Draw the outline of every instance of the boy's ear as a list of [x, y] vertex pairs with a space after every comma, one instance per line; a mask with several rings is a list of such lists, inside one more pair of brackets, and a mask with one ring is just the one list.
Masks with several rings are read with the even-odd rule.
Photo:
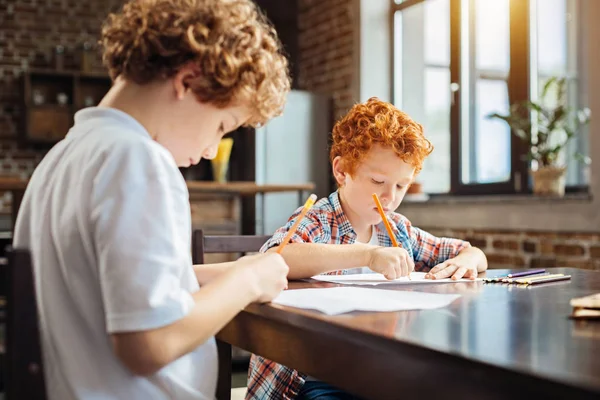
[[336, 156], [332, 162], [332, 168], [334, 177], [340, 187], [344, 185], [346, 180], [346, 174], [345, 172], [342, 158], [340, 156]]
[[199, 76], [199, 68], [193, 64], [190, 63], [181, 68], [176, 74], [173, 78], [173, 85], [175, 92], [176, 98], [181, 101], [190, 89], [191, 85], [191, 81]]

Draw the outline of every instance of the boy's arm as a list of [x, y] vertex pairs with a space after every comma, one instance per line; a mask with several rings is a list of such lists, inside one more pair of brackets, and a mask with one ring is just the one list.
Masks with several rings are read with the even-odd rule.
[[270, 301], [286, 286], [288, 269], [282, 257], [263, 254], [238, 260], [234, 266], [199, 289], [195, 283], [184, 280], [197, 278], [191, 273], [190, 231], [191, 221], [187, 189], [170, 156], [136, 144], [117, 149], [109, 154], [95, 179], [91, 195], [90, 224], [98, 266], [97, 273], [107, 336], [111, 337], [115, 356], [135, 374], [150, 374], [194, 349], [220, 330], [232, 317], [249, 303]]
[[[411, 256], [402, 248], [388, 248], [359, 243], [349, 244], [328, 244], [330, 238], [328, 220], [322, 221], [316, 213], [309, 212], [299, 224], [282, 254], [290, 269], [288, 279], [301, 279], [324, 273], [339, 273], [344, 270], [359, 267], [368, 267], [372, 270], [382, 274], [388, 279], [395, 279], [410, 273], [414, 268]], [[262, 251], [276, 252], [278, 246], [283, 240], [295, 222], [300, 209], [289, 219], [287, 224], [276, 231], [274, 235], [263, 247]]]
[[463, 250], [471, 247], [470, 243], [459, 239], [441, 237], [437, 237], [419, 228], [414, 227], [404, 216], [399, 223], [404, 225], [409, 236], [413, 252], [413, 256], [417, 269], [429, 269], [447, 260], [455, 257]]
[[235, 264], [235, 262], [222, 262], [224, 263], [210, 264], [199, 264], [193, 266], [196, 277], [198, 281], [201, 286], [206, 284], [222, 274], [230, 270]]
[[463, 257], [467, 259], [472, 259], [471, 264], [475, 264], [478, 272], [482, 272], [486, 270], [488, 266], [487, 259], [483, 251], [476, 247], [472, 246], [466, 248], [459, 252], [459, 255], [455, 259], [459, 257]]
[[[288, 279], [301, 279], [324, 273], [368, 265], [369, 259], [369, 251], [373, 246], [365, 244], [348, 245], [328, 244], [330, 227], [327, 221], [323, 222], [316, 212], [309, 211], [297, 227], [281, 254], [290, 268]], [[289, 219], [285, 225], [277, 230], [271, 238], [266, 242], [261, 251], [272, 253], [276, 251], [294, 224], [301, 211], [300, 207]]]
[[[348, 245], [340, 244], [306, 243], [289, 243], [283, 250], [282, 255], [289, 267], [288, 280], [308, 278], [320, 274], [335, 271], [365, 266], [368, 266], [370, 262], [371, 252], [376, 246], [365, 244], [356, 244]], [[276, 252], [278, 247], [273, 247], [267, 252]]]
[[473, 246], [462, 249], [456, 257], [451, 258], [432, 268], [427, 275], [426, 278], [437, 279], [442, 279], [450, 277], [453, 279], [468, 278], [475, 279], [479, 272], [484, 272], [487, 268], [487, 259], [484, 253], [479, 249]]
[[413, 255], [416, 266], [420, 269], [425, 268], [430, 268], [429, 274], [425, 277], [439, 279], [452, 276], [455, 280], [463, 277], [469, 277], [474, 279], [477, 275], [477, 272], [481, 272], [487, 269], [487, 260], [484, 254], [481, 250], [470, 245], [470, 243], [462, 240], [453, 238], [437, 237], [423, 230], [412, 226], [410, 221], [404, 218], [400, 221], [405, 225], [410, 237], [413, 250]]
[[[240, 259], [234, 267], [216, 277], [192, 295], [193, 306], [186, 316], [169, 325], [153, 329], [135, 332], [113, 333], [111, 337], [114, 351], [120, 360], [134, 373], [140, 375], [150, 375], [182, 356], [192, 351], [213, 336], [251, 302], [269, 300], [281, 290], [286, 283], [285, 276], [288, 270], [280, 256], [260, 255]], [[270, 289], [270, 293], [265, 293], [265, 286], [272, 285], [273, 276], [279, 272], [279, 284]]]

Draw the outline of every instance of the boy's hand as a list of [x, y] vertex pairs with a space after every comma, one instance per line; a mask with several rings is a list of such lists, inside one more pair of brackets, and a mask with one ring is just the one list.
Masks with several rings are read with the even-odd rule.
[[439, 264], [430, 270], [425, 277], [427, 279], [442, 279], [451, 277], [451, 279], [456, 280], [463, 278], [476, 279], [478, 275], [478, 265], [480, 265], [480, 256], [478, 253], [470, 252], [461, 252], [460, 254]]
[[236, 263], [236, 267], [241, 269], [248, 274], [248, 284], [254, 286], [256, 295], [255, 301], [261, 303], [270, 302], [276, 297], [286, 288], [288, 283], [287, 278], [289, 268], [282, 257], [276, 253], [265, 253], [240, 258]]
[[374, 271], [383, 274], [388, 280], [396, 279], [404, 276], [408, 276], [414, 269], [414, 262], [412, 258], [405, 249], [397, 247], [377, 247], [369, 250], [370, 254], [368, 267]]

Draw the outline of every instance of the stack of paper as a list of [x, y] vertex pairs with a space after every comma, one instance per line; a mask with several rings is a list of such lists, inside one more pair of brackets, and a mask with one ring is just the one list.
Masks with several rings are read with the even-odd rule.
[[481, 281], [483, 278], [477, 278], [476, 280], [466, 279], [453, 280], [449, 278], [445, 279], [438, 279], [434, 280], [425, 278], [426, 273], [422, 272], [414, 272], [410, 274], [411, 280], [406, 277], [402, 277], [397, 279], [391, 280], [386, 279], [384, 275], [376, 273], [339, 275], [321, 275], [313, 276], [312, 279], [333, 283], [353, 285], [369, 285], [392, 284], [423, 284], [446, 283], [468, 282]]
[[293, 307], [317, 310], [330, 315], [339, 314], [354, 311], [376, 311], [385, 312], [411, 310], [433, 309], [447, 306], [461, 296], [454, 294], [439, 294], [408, 291], [398, 291], [350, 287], [337, 287], [333, 288], [314, 288], [283, 291], [272, 303]]

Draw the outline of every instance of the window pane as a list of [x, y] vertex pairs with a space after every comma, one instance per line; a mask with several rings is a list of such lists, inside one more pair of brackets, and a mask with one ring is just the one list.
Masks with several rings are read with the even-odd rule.
[[538, 59], [537, 61], [539, 73], [545, 75], [561, 75], [567, 73], [567, 17], [566, 0], [544, 0], [542, 1], [537, 1], [537, 34]]
[[[461, 149], [461, 181], [466, 184], [478, 184], [508, 182], [511, 174], [511, 138], [510, 128], [504, 122], [486, 117], [493, 112], [506, 113], [508, 109], [508, 95], [506, 81], [502, 78], [508, 74], [510, 62], [509, 39], [509, 0], [475, 0], [471, 1], [465, 0], [461, 3], [465, 9], [464, 29], [469, 34], [461, 36], [461, 44], [463, 49], [475, 48], [475, 53], [465, 53], [468, 57], [462, 64], [461, 80], [467, 83], [461, 99], [462, 116]], [[474, 69], [468, 69], [472, 65]]]
[[[568, 76], [567, 104], [572, 110], [587, 105], [580, 92], [581, 80], [579, 76], [577, 63], [579, 39], [577, 34], [578, 0], [537, 0], [536, 5], [536, 25], [531, 27], [535, 35], [537, 47], [532, 55], [538, 57], [532, 65], [537, 65], [537, 71], [532, 71], [532, 83], [537, 83], [537, 88], [533, 87], [534, 92], [541, 96], [544, 85], [549, 78], [555, 76]], [[583, 185], [588, 184], [587, 167], [574, 157], [577, 152], [588, 156], [588, 136], [587, 127], [582, 127], [577, 137], [571, 141], [559, 158], [561, 163], [567, 163], [567, 185]], [[556, 95], [551, 91], [545, 100], [546, 106], [556, 106]]]
[[432, 0], [425, 2], [424, 6], [425, 10], [425, 59], [427, 63], [446, 66], [450, 66], [450, 48], [449, 44], [450, 38], [450, 14], [449, 10], [450, 4], [449, 0]]
[[418, 179], [426, 193], [445, 193], [450, 191], [450, 93], [448, 89], [450, 82], [450, 70], [443, 68], [428, 68], [425, 73], [425, 120], [422, 122], [426, 136], [434, 146], [434, 152], [426, 160]]
[[475, 17], [476, 69], [480, 69], [503, 71], [508, 71], [509, 65], [509, 0], [476, 0], [475, 7]]
[[395, 13], [394, 23], [395, 39], [394, 70], [394, 104], [407, 113], [416, 121], [424, 126], [426, 136], [435, 146], [434, 153], [426, 160], [422, 171], [417, 179], [427, 193], [441, 193], [448, 192], [450, 188], [450, 85], [449, 61], [450, 56], [449, 7], [450, 0], [431, 0]]
[[507, 86], [504, 81], [494, 80], [478, 80], [476, 84], [476, 96], [478, 100], [476, 107], [476, 113], [474, 138], [476, 155], [476, 179], [474, 183], [481, 183], [504, 182], [509, 180], [511, 169], [511, 143], [510, 130], [507, 124], [501, 121], [487, 118], [489, 114], [495, 112], [506, 113], [508, 109], [508, 101]]

